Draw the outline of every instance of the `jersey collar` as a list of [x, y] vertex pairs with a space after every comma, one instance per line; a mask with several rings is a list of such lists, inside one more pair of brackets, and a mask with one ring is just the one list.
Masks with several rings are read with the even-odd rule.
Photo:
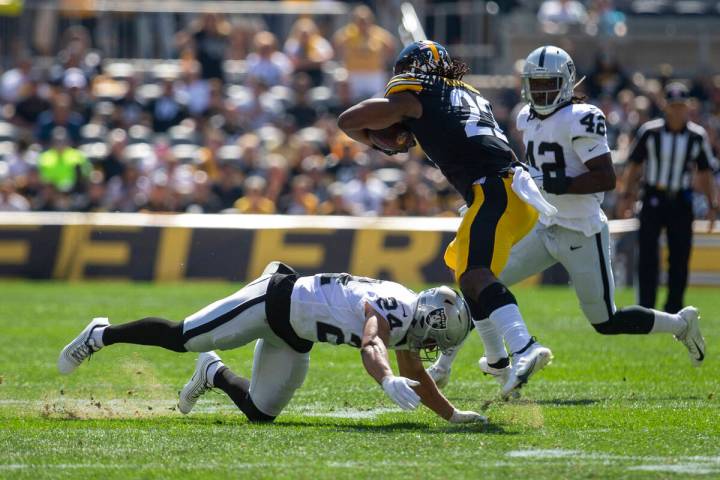
[[542, 116], [533, 109], [531, 105], [530, 110], [530, 111], [533, 117], [533, 118], [537, 118], [541, 121], [546, 119], [552, 116], [567, 106], [572, 104], [572, 101], [568, 101], [561, 104], [553, 111], [549, 114]]

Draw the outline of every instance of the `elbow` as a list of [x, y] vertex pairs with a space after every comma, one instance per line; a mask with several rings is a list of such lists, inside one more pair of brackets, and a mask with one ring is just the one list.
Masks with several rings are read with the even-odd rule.
[[378, 349], [378, 345], [377, 345], [376, 341], [372, 340], [371, 341], [363, 342], [360, 347], [361, 357], [364, 358], [370, 358], [374, 357]]
[[347, 110], [340, 114], [338, 118], [337, 124], [340, 129], [346, 133], [351, 130], [358, 129], [353, 123], [352, 118], [352, 113]]
[[606, 191], [611, 191], [615, 189], [617, 184], [617, 178], [614, 172], [611, 172], [607, 180], [607, 186]]
[[362, 345], [360, 349], [361, 357], [364, 358], [371, 356], [372, 356], [373, 350], [373, 346], [371, 345]]
[[337, 122], [338, 128], [339, 128], [344, 131], [348, 131], [347, 122], [347, 118], [346, 113], [348, 112], [344, 112], [339, 115]]
[[614, 170], [607, 170], [604, 176], [602, 181], [603, 191], [611, 191], [615, 189], [617, 182], [617, 178]]

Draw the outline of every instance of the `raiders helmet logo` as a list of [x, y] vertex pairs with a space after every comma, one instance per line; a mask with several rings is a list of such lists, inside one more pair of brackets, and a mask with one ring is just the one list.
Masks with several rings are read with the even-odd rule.
[[440, 307], [428, 313], [427, 318], [427, 322], [429, 326], [433, 329], [438, 330], [443, 330], [447, 328], [447, 317], [444, 308]]

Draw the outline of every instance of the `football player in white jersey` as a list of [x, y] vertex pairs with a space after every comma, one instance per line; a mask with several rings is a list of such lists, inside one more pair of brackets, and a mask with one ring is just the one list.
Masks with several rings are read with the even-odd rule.
[[[541, 214], [535, 229], [511, 249], [510, 259], [500, 278], [505, 285], [512, 285], [560, 262], [568, 272], [583, 312], [597, 332], [604, 335], [661, 333], [674, 335], [687, 348], [692, 365], [701, 366], [705, 355], [705, 343], [700, 331], [698, 309], [688, 306], [675, 315], [638, 306], [616, 309], [614, 302], [614, 284], [611, 267], [608, 222], [601, 208], [604, 192], [615, 189], [615, 177], [610, 150], [607, 142], [605, 117], [599, 109], [574, 96], [576, 70], [570, 56], [560, 48], [546, 45], [535, 50], [527, 57], [522, 76], [522, 96], [526, 104], [517, 117], [517, 129], [521, 131], [531, 172], [541, 185], [544, 197], [559, 211], [552, 217]], [[485, 348], [485, 356], [480, 359], [480, 368], [504, 384], [509, 375], [508, 356], [501, 336], [489, 327], [480, 331]], [[439, 386], [447, 383], [456, 350], [442, 355], [429, 371]]]
[[[430, 349], [450, 349], [460, 344], [471, 330], [470, 313], [462, 297], [448, 287], [433, 288], [416, 294], [400, 284], [344, 274], [322, 274], [300, 277], [289, 267], [278, 262], [271, 262], [260, 277], [237, 292], [206, 307], [179, 323], [153, 317], [118, 325], [110, 325], [107, 318], [95, 318], [60, 354], [57, 367], [62, 374], [70, 374], [88, 357], [102, 348], [117, 343], [159, 346], [177, 352], [205, 352], [199, 356], [194, 374], [180, 393], [179, 410], [185, 414], [190, 412], [201, 395], [211, 388], [217, 388], [225, 392], [250, 421], [263, 422], [273, 421], [282, 411], [305, 379], [309, 364], [309, 352], [315, 342], [326, 342], [336, 345], [346, 344], [360, 349], [363, 365], [391, 399], [403, 409], [415, 409], [421, 402], [450, 423], [483, 422], [486, 418], [474, 412], [458, 410], [444, 397], [423, 367], [419, 352]], [[256, 340], [251, 381], [234, 374], [212, 350], [235, 349]], [[388, 349], [395, 349], [400, 375], [394, 375], [388, 359]]]

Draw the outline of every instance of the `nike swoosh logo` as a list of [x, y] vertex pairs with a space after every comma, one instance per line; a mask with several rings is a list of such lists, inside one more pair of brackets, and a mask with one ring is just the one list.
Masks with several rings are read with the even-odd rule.
[[582, 246], [570, 246], [570, 250], [573, 251], [577, 250], [578, 249], [582, 248]]
[[528, 380], [530, 375], [534, 369], [535, 365], [537, 361], [537, 357], [535, 357], [532, 361], [525, 374], [517, 377], [521, 382], [520, 385], [527, 383]]
[[407, 313], [403, 304], [401, 304], [401, 307], [403, 312], [403, 316], [407, 316]]
[[591, 152], [599, 146], [597, 145], [593, 146], [592, 148], [588, 149], [588, 152]]
[[699, 356], [695, 359], [700, 362], [704, 360], [704, 353], [696, 342], [693, 339], [693, 344], [694, 344], [699, 353]]

